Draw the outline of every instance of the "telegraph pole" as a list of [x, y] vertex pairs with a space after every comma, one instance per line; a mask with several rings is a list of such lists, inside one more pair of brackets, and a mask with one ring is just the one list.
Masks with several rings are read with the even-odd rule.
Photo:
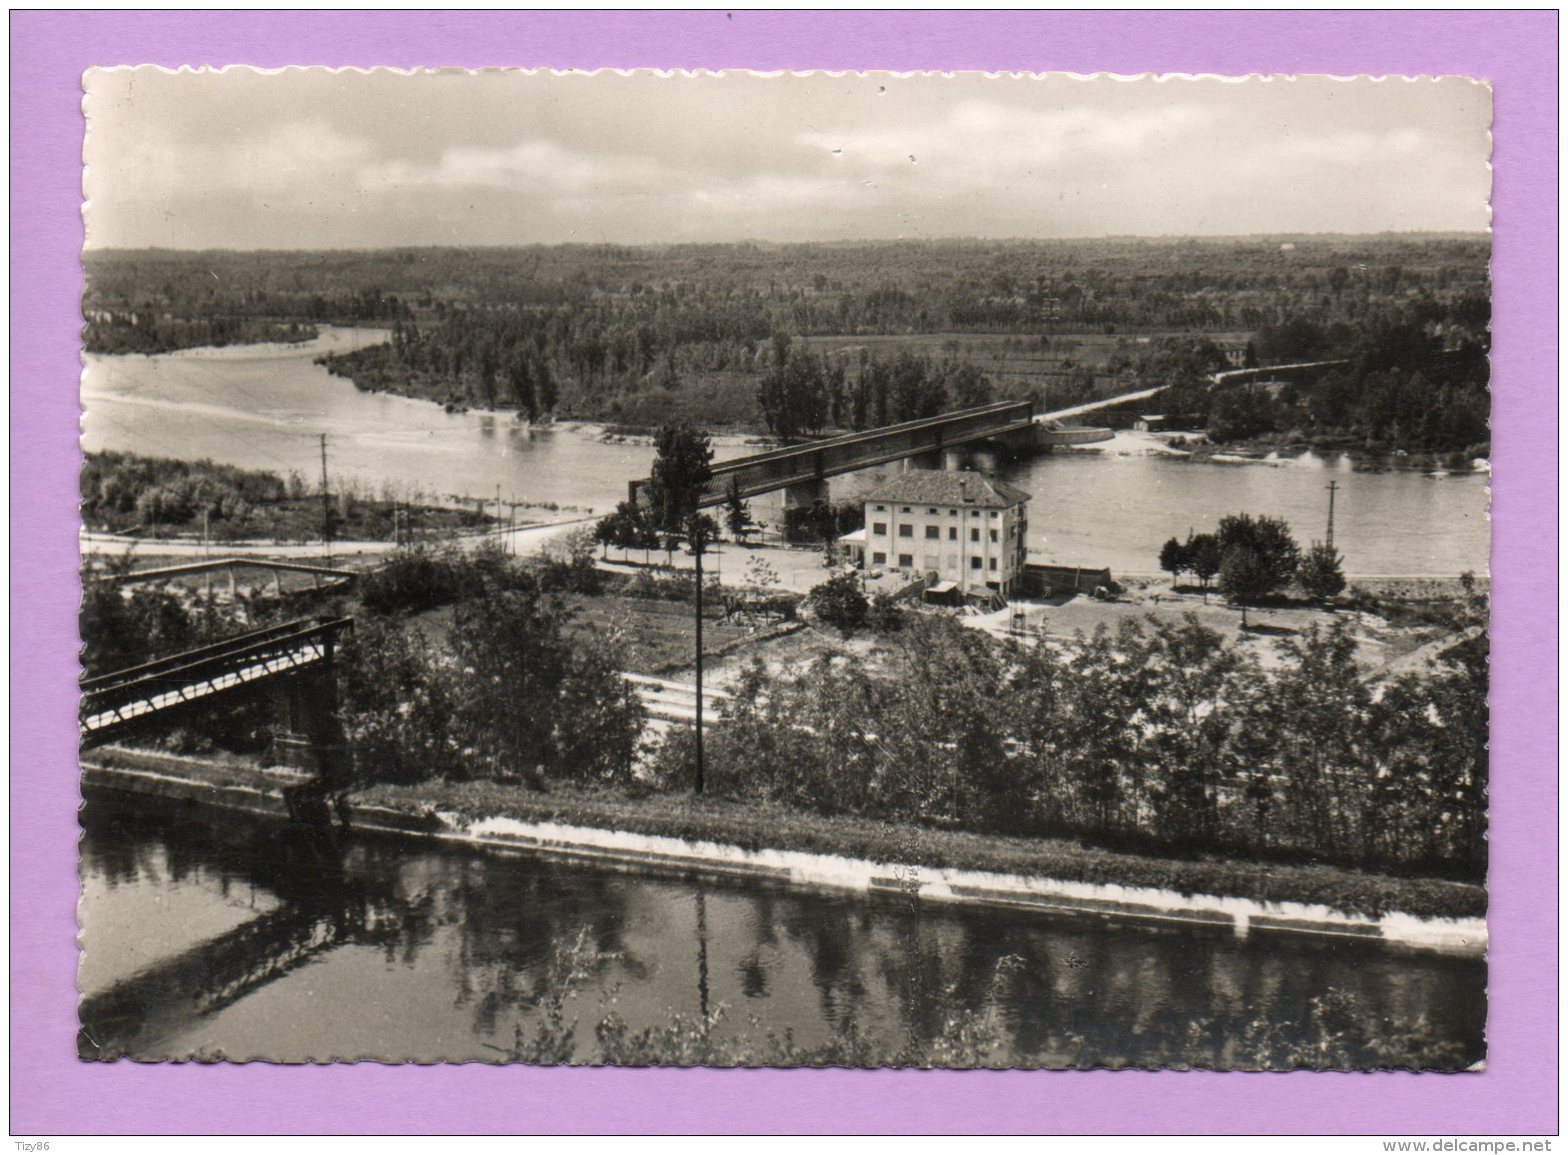
[[1329, 502], [1326, 544], [1329, 549], [1333, 549], [1334, 537], [1334, 512], [1335, 496], [1338, 484], [1336, 480], [1330, 482], [1327, 487], [1329, 494]]
[[320, 442], [321, 470], [322, 534], [327, 564], [331, 565], [330, 503], [328, 487], [327, 448], [327, 435], [323, 433], [319, 435]]
[[695, 793], [701, 795], [704, 790], [703, 709], [703, 574], [702, 561], [706, 545], [700, 523], [692, 535], [692, 544], [694, 548], [696, 586], [695, 603], [696, 610], [695, 635], [696, 639], [695, 684]]

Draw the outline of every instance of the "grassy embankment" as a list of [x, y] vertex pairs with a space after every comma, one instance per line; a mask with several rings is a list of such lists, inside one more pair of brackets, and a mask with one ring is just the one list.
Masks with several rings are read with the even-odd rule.
[[451, 811], [471, 820], [500, 816], [527, 822], [551, 822], [735, 845], [747, 849], [773, 849], [846, 856], [874, 861], [1047, 877], [1064, 881], [1155, 888], [1277, 902], [1320, 904], [1348, 913], [1375, 916], [1394, 910], [1422, 917], [1474, 917], [1486, 913], [1486, 895], [1483, 887], [1439, 880], [1387, 876], [1319, 866], [1252, 863], [1213, 858], [1189, 860], [1150, 857], [1091, 848], [1069, 840], [1003, 837], [806, 813], [778, 805], [665, 793], [643, 796], [558, 785], [546, 793], [500, 783], [431, 781], [407, 786], [377, 785], [356, 794], [355, 801], [417, 814], [434, 809]]
[[[1442, 880], [1402, 877], [1311, 865], [1271, 864], [1212, 858], [1186, 860], [1113, 852], [1065, 839], [1003, 837], [801, 812], [781, 805], [670, 793], [636, 794], [557, 783], [544, 793], [519, 784], [433, 780], [407, 785], [377, 784], [352, 792], [349, 807], [380, 806], [420, 819], [436, 810], [454, 813], [469, 821], [498, 817], [536, 823], [554, 823], [732, 845], [751, 850], [767, 849], [842, 856], [879, 862], [1013, 874], [1072, 882], [1167, 889], [1175, 892], [1322, 905], [1350, 914], [1374, 917], [1394, 910], [1418, 917], [1479, 917], [1486, 913], [1486, 891], [1480, 886]], [[91, 760], [108, 767], [210, 777], [226, 783], [248, 779], [255, 766], [243, 758], [219, 754], [197, 760], [111, 746], [92, 753]]]

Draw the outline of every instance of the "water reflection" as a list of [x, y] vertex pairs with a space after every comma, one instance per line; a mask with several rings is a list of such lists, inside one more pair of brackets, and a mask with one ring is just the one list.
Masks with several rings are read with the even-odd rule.
[[[188, 816], [112, 814], [96, 802], [85, 814], [83, 938], [98, 966], [84, 969], [84, 1055], [98, 1056], [417, 1060], [501, 1060], [563, 995], [562, 951], [579, 941], [568, 1016], [577, 1021], [575, 1058], [592, 1058], [595, 1024], [612, 1009], [634, 1032], [728, 1008], [715, 1032], [733, 1039], [771, 1028], [805, 1050], [853, 1037], [878, 1061], [961, 1054], [968, 1031], [989, 1032], [983, 1062], [1059, 1065], [1136, 1064], [1248, 1065], [1322, 1025], [1322, 995], [1348, 991], [1365, 1020], [1393, 1032], [1420, 1023], [1453, 1067], [1483, 1055], [1484, 971], [1481, 963], [1306, 939], [1236, 939], [1205, 929], [1158, 929], [978, 908], [922, 906], [896, 897], [867, 899], [680, 878], [657, 878], [536, 860], [478, 855], [395, 842], [357, 841], [333, 853], [291, 839], [279, 828], [225, 821], [221, 830], [193, 823]], [[182, 911], [175, 934], [126, 916], [153, 903]]]

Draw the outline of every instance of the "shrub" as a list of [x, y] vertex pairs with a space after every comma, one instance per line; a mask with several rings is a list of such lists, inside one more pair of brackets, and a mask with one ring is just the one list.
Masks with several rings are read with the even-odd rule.
[[395, 552], [383, 565], [362, 575], [358, 582], [359, 597], [364, 609], [375, 614], [415, 613], [449, 603], [462, 593], [468, 580], [464, 559], [453, 553], [416, 548]]
[[1337, 596], [1346, 588], [1346, 581], [1342, 568], [1342, 558], [1336, 550], [1324, 543], [1313, 543], [1298, 568], [1296, 578], [1298, 584], [1309, 597], [1324, 600]]
[[861, 577], [855, 573], [846, 573], [830, 579], [813, 588], [808, 597], [813, 610], [822, 621], [848, 633], [863, 626], [867, 622], [870, 606], [861, 587]]

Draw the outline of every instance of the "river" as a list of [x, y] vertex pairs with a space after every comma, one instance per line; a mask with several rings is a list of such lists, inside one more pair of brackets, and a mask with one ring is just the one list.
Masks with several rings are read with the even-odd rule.
[[[431, 403], [361, 391], [313, 363], [316, 356], [382, 339], [378, 331], [327, 327], [310, 343], [187, 350], [158, 356], [85, 356], [83, 448], [194, 458], [316, 479], [320, 469], [319, 434], [328, 434], [329, 467], [338, 485], [350, 478], [367, 493], [413, 500], [458, 496], [519, 501], [604, 512], [625, 496], [627, 479], [646, 475], [653, 451], [645, 444], [606, 443], [592, 427], [530, 428], [503, 414], [449, 413]], [[1108, 566], [1117, 574], [1155, 571], [1160, 544], [1170, 536], [1211, 529], [1226, 512], [1248, 512], [1284, 518], [1304, 543], [1324, 535], [1330, 479], [1339, 481], [1334, 538], [1351, 575], [1486, 574], [1490, 540], [1485, 474], [1426, 475], [1418, 471], [1360, 471], [1345, 457], [1327, 459], [1311, 454], [1272, 464], [1212, 464], [1151, 452], [1152, 440], [1123, 436], [1104, 451], [1045, 454], [1013, 465], [980, 461], [1030, 493], [1030, 553], [1039, 560], [1071, 565]], [[720, 460], [752, 451], [734, 437], [716, 446]], [[834, 482], [836, 495], [852, 494], [866, 482], [867, 474]]]
[[[1387, 1041], [1424, 1021], [1428, 1053], [1450, 1068], [1468, 1065], [1484, 1054], [1484, 963], [1305, 936], [1238, 941], [1230, 932], [1188, 927], [1161, 929], [1102, 920], [772, 888], [760, 883], [655, 876], [395, 841], [362, 839], [335, 853], [306, 852], [278, 824], [178, 810], [139, 809], [95, 801], [84, 810], [81, 986], [98, 1042], [140, 1058], [502, 1060], [518, 1034], [532, 1040], [556, 1004], [573, 1023], [572, 1059], [591, 1058], [595, 1023], [612, 1010], [634, 1030], [724, 1009], [717, 1034], [755, 1046], [770, 1029], [809, 1049], [853, 1033], [875, 1057], [910, 1049], [931, 1057], [952, 1023], [979, 1029], [995, 1065], [1246, 1065], [1260, 1042], [1241, 1042], [1261, 1019], [1292, 1043], [1310, 1035], [1314, 999], [1352, 999], [1357, 1015], [1328, 1021], [1355, 1044]], [[568, 984], [556, 961], [575, 958], [579, 975]]]

